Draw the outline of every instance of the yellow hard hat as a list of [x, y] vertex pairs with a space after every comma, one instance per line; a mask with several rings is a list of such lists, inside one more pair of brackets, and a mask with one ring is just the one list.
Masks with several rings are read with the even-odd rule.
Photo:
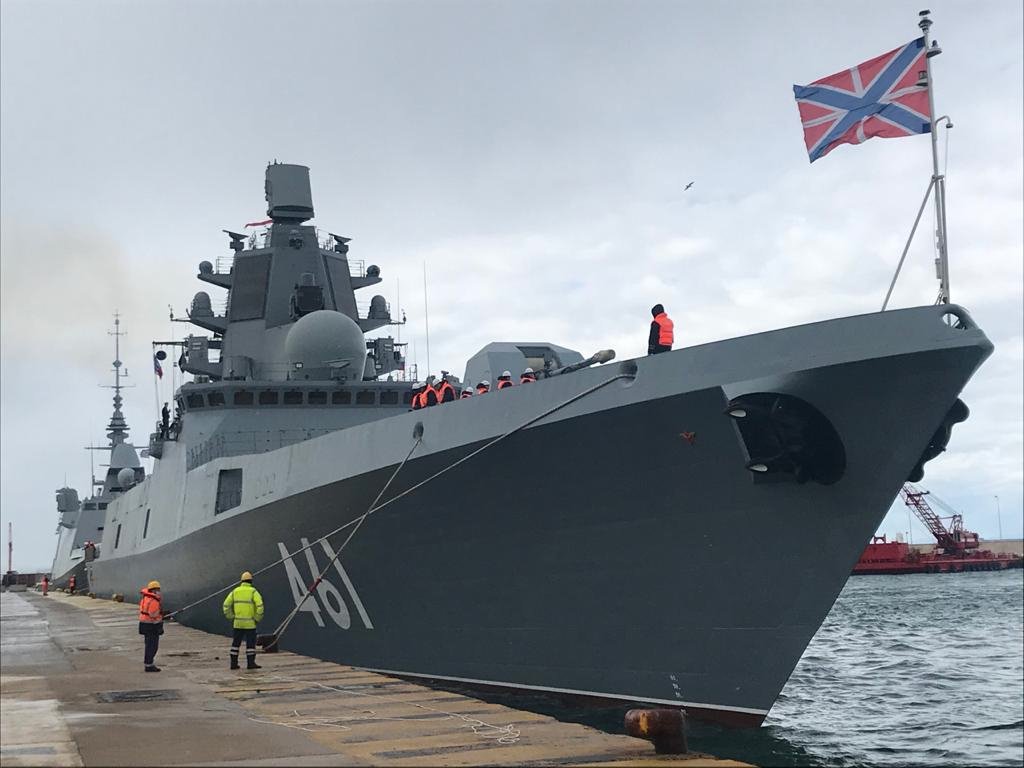
[[240, 581], [252, 581], [253, 577], [251, 573], [246, 571], [241, 574]]
[[151, 580], [147, 585], [147, 589], [161, 589], [161, 586], [159, 582], [155, 580]]

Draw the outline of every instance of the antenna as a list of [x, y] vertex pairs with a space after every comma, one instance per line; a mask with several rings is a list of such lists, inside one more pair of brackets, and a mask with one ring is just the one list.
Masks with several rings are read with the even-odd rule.
[[128, 436], [128, 427], [121, 410], [123, 400], [120, 390], [134, 386], [122, 384], [121, 380], [128, 377], [127, 370], [122, 371], [123, 364], [120, 359], [119, 344], [121, 336], [128, 335], [120, 330], [120, 314], [116, 310], [114, 314], [115, 329], [107, 334], [115, 337], [115, 359], [112, 364], [115, 376], [114, 385], [100, 385], [101, 387], [113, 389], [115, 393], [113, 398], [114, 410], [107, 428], [107, 435], [110, 439], [110, 445], [106, 450], [111, 450], [118, 444], [125, 442]]
[[12, 564], [13, 543], [12, 524], [13, 523], [9, 522], [8, 531], [8, 566], [7, 573], [13, 573]]
[[426, 263], [424, 260], [423, 265], [424, 299], [424, 318], [425, 326], [426, 346], [427, 368], [428, 368], [427, 375], [430, 375], [431, 370], [430, 361], [429, 326], [427, 303], [427, 282]]
[[[170, 337], [173, 348], [174, 340], [174, 314], [172, 305], [168, 304], [170, 328]], [[174, 394], [176, 390], [176, 378], [175, 371], [177, 367], [176, 361], [172, 361], [170, 366], [171, 372], [171, 393]], [[159, 406], [159, 397], [158, 399], [158, 408]]]

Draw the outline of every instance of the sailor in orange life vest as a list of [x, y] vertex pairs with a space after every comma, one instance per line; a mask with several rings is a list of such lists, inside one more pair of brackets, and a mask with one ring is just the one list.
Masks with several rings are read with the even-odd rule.
[[144, 635], [144, 672], [157, 672], [161, 671], [154, 663], [159, 643], [159, 638], [163, 633], [163, 617], [161, 605], [161, 589], [158, 581], [153, 580], [148, 583], [146, 587], [139, 591], [142, 596], [139, 605], [139, 634]]
[[412, 409], [416, 410], [438, 404], [438, 394], [433, 385], [434, 378], [432, 375], [427, 377], [426, 381], [422, 388], [414, 396], [412, 402]]
[[499, 390], [513, 386], [513, 382], [511, 380], [511, 375], [510, 371], [506, 370], [498, 377], [496, 388]]
[[461, 391], [460, 399], [467, 399], [473, 396], [473, 391], [471, 387], [467, 386]]
[[521, 375], [520, 384], [530, 383], [535, 383], [537, 380], [534, 372], [532, 367], [526, 367]]
[[654, 306], [651, 311], [653, 318], [650, 328], [648, 347], [648, 354], [656, 354], [671, 351], [674, 339], [673, 330], [673, 322], [666, 314], [663, 305], [659, 303]]
[[442, 371], [442, 376], [441, 383], [436, 389], [436, 393], [439, 403], [446, 403], [456, 400], [456, 391], [448, 379], [449, 373]]
[[476, 386], [476, 394], [481, 395], [490, 392], [490, 382], [486, 379], [479, 382]]

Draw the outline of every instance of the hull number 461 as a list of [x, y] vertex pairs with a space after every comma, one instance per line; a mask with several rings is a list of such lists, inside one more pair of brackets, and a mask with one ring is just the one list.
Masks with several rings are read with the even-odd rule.
[[[325, 576], [318, 585], [314, 594], [301, 605], [300, 612], [307, 612], [311, 614], [319, 627], [326, 627], [322, 613], [326, 612], [330, 618], [339, 628], [347, 630], [352, 626], [352, 617], [349, 607], [340, 590]], [[321, 570], [314, 556], [314, 548], [309, 547], [307, 538], [300, 538], [301, 545], [311, 575], [308, 581], [304, 581], [290, 553], [283, 542], [277, 543], [282, 557], [296, 605], [300, 604], [308, 589], [307, 585], [313, 582]], [[363, 604], [351, 580], [330, 544], [327, 540], [321, 540], [320, 546], [329, 560], [333, 560], [334, 568], [340, 578], [352, 604], [365, 629], [373, 629], [373, 625]]]

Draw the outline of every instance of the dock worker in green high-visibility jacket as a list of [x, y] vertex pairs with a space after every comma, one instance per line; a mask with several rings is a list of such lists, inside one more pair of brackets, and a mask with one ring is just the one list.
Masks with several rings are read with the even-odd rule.
[[246, 646], [247, 669], [257, 669], [262, 668], [255, 662], [256, 628], [257, 624], [264, 616], [264, 606], [262, 597], [252, 584], [253, 575], [247, 571], [240, 576], [241, 583], [230, 592], [223, 603], [223, 612], [226, 618], [233, 622], [233, 635], [230, 653], [230, 669], [235, 670], [239, 669], [238, 656], [241, 643], [244, 638]]

